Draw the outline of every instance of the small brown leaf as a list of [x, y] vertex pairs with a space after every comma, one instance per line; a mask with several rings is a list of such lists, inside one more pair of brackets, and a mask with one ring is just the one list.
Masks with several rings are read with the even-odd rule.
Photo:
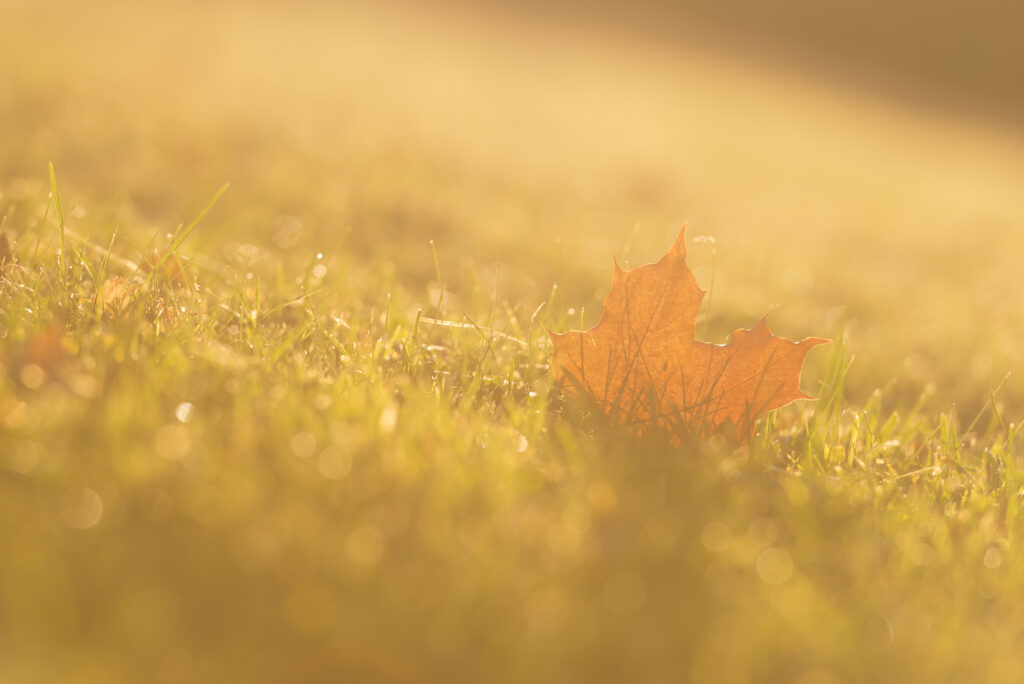
[[24, 364], [40, 367], [49, 374], [54, 374], [65, 362], [71, 358], [74, 344], [66, 337], [64, 327], [56, 325], [51, 325], [40, 330], [27, 340], [25, 349]]
[[109, 279], [104, 282], [100, 295], [100, 305], [104, 313], [117, 316], [125, 312], [130, 305], [139, 288], [138, 283], [126, 277], [118, 276]]
[[682, 436], [704, 440], [718, 433], [745, 443], [752, 437], [757, 416], [808, 396], [799, 389], [800, 372], [807, 350], [829, 340], [811, 337], [797, 342], [771, 335], [764, 317], [752, 328], [735, 330], [728, 345], [716, 345], [694, 340], [696, 320], [704, 294], [686, 263], [685, 226], [669, 251], [659, 262], [624, 272], [616, 263], [611, 288], [600, 323], [590, 330], [552, 333], [555, 377], [565, 395], [592, 399], [614, 423], [631, 425], [639, 435], [654, 429], [667, 430], [677, 442]]
[[173, 304], [169, 304], [163, 297], [159, 297], [154, 300], [151, 305], [147, 310], [147, 318], [157, 326], [158, 331], [164, 332], [170, 327], [175, 326], [179, 321], [179, 315]]
[[176, 253], [168, 253], [153, 249], [146, 257], [143, 264], [143, 270], [147, 272], [158, 270], [158, 276], [166, 278], [172, 285], [184, 287], [189, 286], [192, 280], [187, 269], [187, 261]]

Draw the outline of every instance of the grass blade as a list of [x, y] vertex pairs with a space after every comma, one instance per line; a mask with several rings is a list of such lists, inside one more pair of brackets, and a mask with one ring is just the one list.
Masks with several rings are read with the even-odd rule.
[[155, 276], [161, 269], [170, 257], [175, 254], [180, 245], [184, 242], [199, 222], [203, 219], [229, 187], [229, 183], [224, 183], [207, 204], [193, 220], [180, 232], [150, 271], [143, 285], [148, 285]]
[[64, 216], [56, 182], [54, 166], [51, 160], [49, 164], [49, 177], [54, 205], [57, 217], [59, 228], [59, 242], [58, 263], [61, 280], [62, 283], [66, 282], [66, 276], [67, 270], [66, 266], [65, 243], [65, 227]]

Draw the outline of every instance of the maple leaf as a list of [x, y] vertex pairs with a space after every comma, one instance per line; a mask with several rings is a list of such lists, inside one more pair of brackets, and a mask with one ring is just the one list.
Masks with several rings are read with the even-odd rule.
[[614, 423], [632, 426], [639, 435], [654, 429], [669, 431], [677, 444], [682, 436], [704, 440], [717, 433], [744, 443], [752, 437], [757, 416], [799, 399], [812, 398], [799, 389], [800, 372], [807, 350], [830, 340], [810, 337], [797, 342], [772, 335], [763, 317], [752, 328], [733, 331], [729, 344], [719, 345], [694, 340], [697, 316], [705, 293], [686, 264], [685, 225], [670, 250], [659, 262], [624, 271], [615, 263], [611, 290], [605, 300], [602, 318], [596, 327], [586, 331], [550, 333], [554, 347], [554, 374], [565, 396], [592, 399]]

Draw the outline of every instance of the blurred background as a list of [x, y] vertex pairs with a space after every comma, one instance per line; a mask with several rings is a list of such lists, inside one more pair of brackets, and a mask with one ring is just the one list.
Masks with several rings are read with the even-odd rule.
[[[856, 407], [883, 388], [885, 409], [911, 407], [923, 397], [929, 411], [959, 413], [968, 423], [1004, 377], [1024, 363], [1024, 47], [1021, 2], [770, 0], [436, 2], [0, 0], [0, 214], [22, 250], [56, 235], [40, 228], [49, 190], [46, 164], [54, 162], [71, 229], [103, 246], [117, 228], [122, 255], [137, 260], [151, 240], [191, 220], [225, 181], [232, 187], [187, 241], [184, 253], [292, 279], [322, 253], [338, 297], [349, 296], [344, 280], [371, 272], [380, 297], [412, 303], [407, 318], [439, 291], [432, 241], [454, 319], [474, 287], [531, 312], [544, 301], [595, 324], [610, 281], [611, 259], [632, 267], [659, 258], [688, 220], [689, 262], [710, 297], [708, 338], [717, 343], [770, 310], [772, 330], [787, 337], [847, 335], [853, 362], [845, 389]], [[597, 560], [562, 552], [545, 528], [572, 530], [588, 504], [572, 507], [503, 460], [519, 499], [467, 466], [441, 460], [425, 398], [409, 432], [390, 439], [397, 453], [423, 455], [428, 475], [461, 466], [469, 504], [426, 476], [388, 494], [372, 476], [366, 489], [330, 490], [316, 473], [292, 487], [272, 459], [254, 466], [242, 457], [286, 458], [288, 444], [263, 444], [257, 431], [204, 435], [203, 447], [229, 464], [209, 492], [182, 470], [181, 500], [247, 490], [232, 478], [259, 473], [277, 511], [259, 497], [235, 520], [178, 518], [130, 474], [111, 476], [107, 518], [94, 537], [47, 522], [47, 493], [38, 494], [37, 516], [9, 517], [18, 564], [0, 579], [0, 680], [130, 681], [141, 671], [165, 681], [324, 680], [344, 666], [379, 681], [448, 681], [498, 670], [522, 681], [566, 681], [580, 662], [591, 677], [627, 680], [633, 665], [693, 654], [693, 670], [653, 673], [650, 681], [794, 681], [804, 665], [817, 684], [838, 682], [800, 660], [809, 642], [836, 656], [850, 681], [870, 681], [870, 667], [889, 667], [895, 682], [957, 671], [953, 658], [965, 645], [1011, 654], [1011, 633], [958, 630], [989, 585], [963, 580], [965, 602], [939, 601], [929, 589], [949, 581], [937, 564], [923, 590], [901, 573], [868, 603], [844, 584], [849, 567], [893, 569], [876, 549], [870, 496], [829, 517], [805, 513], [816, 492], [757, 491], [672, 460], [684, 515], [659, 519], [643, 506], [656, 500], [658, 475], [588, 461], [603, 436], [580, 435], [564, 478], [596, 478], [595, 503], [608, 502], [607, 483], [638, 479]], [[790, 516], [813, 541], [794, 554], [820, 570], [821, 584], [789, 584], [749, 620], [759, 583], [742, 595], [726, 581], [704, 590], [704, 554], [722, 540], [699, 538], [707, 520], [730, 520], [739, 540], [788, 538], [772, 519]], [[325, 544], [362, 517], [405, 530], [421, 486], [426, 503], [441, 502], [403, 565], [381, 555], [380, 535], [355, 537], [378, 571], [338, 579]], [[592, 602], [640, 524], [656, 550], [641, 558], [673, 600], [652, 597], [643, 631]], [[1022, 415], [1024, 385], [1013, 375], [996, 396], [1004, 415]], [[549, 570], [566, 590], [535, 593], [525, 619], [517, 599]], [[474, 458], [493, 453], [472, 443], [487, 421], [471, 415], [461, 435]], [[106, 444], [72, 441], [94, 456], [81, 467], [106, 472]], [[16, 637], [26, 670], [4, 669], [4, 647]], [[804, 386], [813, 393], [829, 354], [809, 359]], [[475, 486], [507, 507], [480, 519]], [[145, 456], [152, 437], [142, 429], [123, 442]], [[587, 651], [611, 634], [629, 640], [622, 650]], [[740, 625], [753, 630], [740, 659], [732, 641]], [[611, 587], [628, 597], [637, 584], [627, 570]], [[906, 609], [884, 625], [875, 604]], [[741, 485], [764, 474], [730, 464]], [[390, 406], [390, 388], [376, 388], [374, 409]], [[142, 516], [114, 495], [142, 498]], [[722, 662], [736, 666], [730, 679], [715, 678]], [[53, 666], [56, 643], [71, 655]], [[507, 530], [489, 526], [507, 510]], [[322, 636], [337, 613], [333, 642]], [[777, 626], [797, 623], [799, 638]]]
[[1019, 127], [1024, 121], [1024, 94], [1019, 86], [1024, 80], [1024, 61], [1019, 37], [1024, 24], [1024, 7], [1005, 0], [983, 0], [968, 5], [950, 0], [934, 2], [915, 0], [848, 2], [841, 0], [775, 0], [769, 3], [746, 0], [645, 0], [641, 2], [564, 0], [549, 2], [525, 0], [504, 5], [560, 21], [611, 23], [672, 42], [725, 49], [751, 59], [772, 61], [781, 66], [797, 67], [820, 78], [885, 93], [889, 97], [914, 100], [935, 110], [987, 116]]

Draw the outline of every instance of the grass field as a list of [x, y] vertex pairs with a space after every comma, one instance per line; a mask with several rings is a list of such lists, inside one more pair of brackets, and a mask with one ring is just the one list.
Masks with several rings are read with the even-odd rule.
[[[0, 75], [0, 682], [794, 682], [1010, 682], [1023, 680], [1024, 598], [1022, 415], [1024, 289], [1024, 138], [1017, 132], [930, 112], [699, 46], [675, 46], [598, 26], [575, 30], [515, 16], [415, 4], [368, 8], [313, 2], [284, 10], [270, 3], [10, 3]], [[549, 330], [594, 325], [610, 283], [612, 256], [631, 267], [659, 258], [687, 219], [691, 266], [710, 295], [698, 326], [715, 343], [767, 312], [778, 335], [834, 338], [809, 355], [802, 385], [820, 400], [789, 405], [764, 420], [749, 448], [675, 446], [618, 432], [560, 397], [551, 380]]]

